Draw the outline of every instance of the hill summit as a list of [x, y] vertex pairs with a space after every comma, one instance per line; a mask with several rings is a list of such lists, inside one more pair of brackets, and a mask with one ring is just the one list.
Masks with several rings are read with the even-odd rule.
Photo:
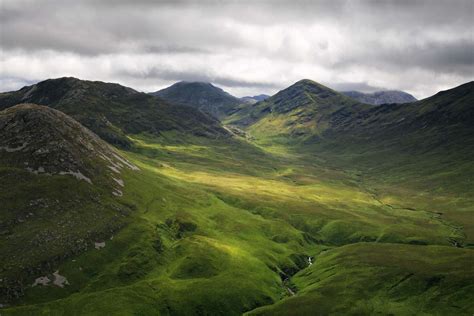
[[[125, 166], [133, 169], [137, 169], [119, 156], [115, 150], [97, 136], [70, 117], [59, 111], [43, 106], [32, 104], [19, 104], [0, 112], [0, 148], [2, 164], [23, 168], [35, 174], [60, 175], [69, 175], [92, 184], [92, 179], [105, 171], [111, 174]], [[108, 167], [101, 168], [105, 163]]]
[[177, 106], [148, 94], [139, 92], [119, 84], [96, 81], [90, 81], [69, 77], [45, 80], [34, 85], [24, 87], [17, 91], [0, 93], [0, 110], [21, 103], [33, 103], [48, 106], [59, 110], [69, 115], [86, 127], [111, 144], [124, 148], [130, 147], [131, 143], [127, 136], [131, 134], [149, 133], [158, 136], [170, 131], [178, 133], [211, 138], [227, 137], [228, 133], [218, 122], [197, 110], [186, 106]]
[[[0, 231], [2, 235], [0, 266], [0, 295], [3, 303], [22, 296], [25, 289], [32, 284], [31, 280], [45, 273], [51, 272], [51, 266], [63, 262], [66, 258], [84, 251], [93, 246], [95, 241], [107, 238], [124, 225], [128, 214], [132, 211], [131, 206], [121, 203], [122, 196], [129, 184], [124, 175], [133, 174], [139, 169], [108, 144], [70, 117], [59, 111], [48, 107], [31, 104], [19, 104], [0, 112], [0, 186], [2, 210], [0, 214]], [[39, 279], [55, 278], [53, 275]]]
[[221, 118], [229, 114], [237, 106], [243, 102], [220, 88], [213, 85], [207, 82], [193, 82], [181, 81], [167, 88], [158, 91], [151, 94], [159, 97], [171, 103], [176, 103], [191, 106], [211, 115], [217, 118]]
[[243, 107], [237, 112], [229, 118], [228, 123], [243, 127], [247, 127], [251, 125], [251, 132], [265, 137], [270, 136], [283, 136], [285, 135], [306, 137], [314, 134], [326, 128], [328, 119], [331, 114], [344, 108], [349, 108], [353, 106], [365, 106], [357, 101], [343, 95], [336, 91], [314, 81], [307, 79], [303, 79], [263, 101]]

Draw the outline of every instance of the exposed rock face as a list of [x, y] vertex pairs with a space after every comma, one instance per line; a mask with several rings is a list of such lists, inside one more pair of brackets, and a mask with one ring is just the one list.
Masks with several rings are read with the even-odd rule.
[[102, 167], [104, 162], [114, 168], [125, 165], [117, 154], [115, 150], [97, 136], [70, 117], [59, 111], [43, 106], [32, 104], [20, 104], [0, 112], [0, 161], [4, 164], [21, 168], [37, 174], [51, 174], [69, 175], [92, 184], [93, 178], [98, 175], [112, 170]]
[[364, 93], [356, 91], [346, 91], [341, 93], [358, 101], [363, 103], [375, 105], [385, 104], [404, 103], [414, 102], [418, 100], [410, 94], [402, 91], [390, 90], [385, 91], [379, 91], [372, 93]]

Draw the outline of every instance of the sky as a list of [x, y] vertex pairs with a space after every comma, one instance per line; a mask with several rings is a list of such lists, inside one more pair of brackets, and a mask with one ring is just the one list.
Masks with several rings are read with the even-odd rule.
[[262, 93], [273, 94], [301, 79], [311, 79], [337, 90], [354, 90], [369, 92], [385, 89], [405, 90], [418, 98], [424, 98], [474, 79], [474, 0], [389, 0], [273, 1], [244, 0], [238, 1], [183, 0], [167, 1], [137, 0], [0, 0], [0, 91], [10, 91], [49, 78], [72, 76], [82, 79], [115, 82], [146, 92], [155, 91], [182, 80], [211, 82], [236, 96], [253, 95]]

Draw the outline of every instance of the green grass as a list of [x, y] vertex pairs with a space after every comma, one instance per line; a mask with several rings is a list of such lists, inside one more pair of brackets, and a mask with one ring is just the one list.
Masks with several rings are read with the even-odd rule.
[[471, 250], [440, 246], [358, 243], [323, 252], [316, 257], [313, 265], [295, 275], [293, 281], [298, 290], [297, 295], [283, 300], [273, 305], [256, 309], [247, 315], [303, 315], [316, 314], [327, 315], [331, 314], [360, 315], [378, 314], [389, 315], [455, 315], [470, 314], [474, 308], [472, 297], [474, 286], [474, 269], [472, 265], [474, 254]]
[[[122, 154], [140, 168], [139, 172], [125, 171], [122, 175], [125, 182], [124, 195], [117, 202], [134, 210], [125, 219], [127, 226], [106, 239], [106, 248], [89, 250], [56, 264], [52, 269], [67, 277], [70, 284], [63, 289], [49, 286], [29, 288], [14, 307], [2, 309], [3, 315], [150, 315], [239, 315], [246, 312], [268, 314], [348, 313], [357, 314], [393, 313], [398, 315], [427, 314], [472, 314], [472, 250], [452, 247], [450, 239], [464, 240], [471, 228], [464, 227], [471, 208], [452, 209], [453, 218], [437, 214], [438, 208], [428, 207], [428, 201], [445, 199], [444, 206], [455, 202], [447, 193], [425, 191], [419, 197], [417, 185], [423, 185], [421, 176], [400, 185], [410, 172], [424, 172], [415, 168], [382, 173], [365, 167], [370, 156], [356, 164], [351, 155], [331, 156], [323, 151], [316, 155], [313, 148], [298, 149], [286, 146], [280, 151], [262, 145], [258, 147], [245, 140], [222, 141], [197, 138], [182, 139], [171, 131], [158, 138], [148, 135], [137, 135], [130, 138], [134, 150]], [[467, 193], [458, 200], [461, 206], [471, 196]], [[308, 268], [307, 257], [314, 257], [314, 264]], [[297, 294], [291, 298], [287, 287], [294, 289]], [[397, 283], [410, 274], [408, 281]], [[438, 173], [439, 178], [450, 178]]]

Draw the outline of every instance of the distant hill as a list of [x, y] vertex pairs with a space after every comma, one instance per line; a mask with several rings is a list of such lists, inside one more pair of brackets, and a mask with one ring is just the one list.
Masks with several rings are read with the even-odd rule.
[[30, 286], [24, 280], [41, 274], [50, 269], [50, 264], [57, 264], [72, 255], [93, 247], [94, 241], [106, 239], [125, 224], [125, 215], [131, 212], [131, 208], [119, 202], [123, 190], [128, 184], [123, 180], [122, 173], [139, 169], [120, 155], [117, 151], [75, 120], [59, 111], [47, 107], [30, 104], [21, 104], [0, 111], [0, 193], [0, 206], [0, 228], [2, 233], [0, 269], [0, 295], [5, 301], [21, 296], [25, 287]]
[[196, 108], [216, 118], [221, 118], [229, 114], [237, 106], [242, 103], [242, 101], [210, 83], [204, 82], [187, 82], [183, 81], [174, 84], [167, 88], [158, 91], [150, 94], [159, 97], [171, 103], [182, 104]]
[[333, 132], [349, 131], [350, 133], [363, 132], [368, 133], [373, 132], [375, 128], [380, 131], [390, 131], [400, 133], [435, 131], [444, 134], [444, 138], [448, 137], [446, 128], [458, 128], [463, 127], [472, 129], [474, 125], [474, 108], [472, 105], [474, 101], [474, 82], [470, 82], [454, 88], [440, 92], [433, 96], [416, 102], [405, 104], [387, 104], [376, 107], [366, 108], [362, 111], [358, 112], [349, 112], [342, 110], [334, 114], [331, 119]]
[[246, 96], [239, 99], [244, 103], [248, 104], [252, 104], [256, 103], [260, 101], [262, 101], [270, 97], [269, 95], [263, 94], [259, 94], [261, 95], [251, 96]]
[[[474, 109], [472, 105], [474, 101], [474, 83], [470, 82], [455, 88], [441, 92], [429, 98], [411, 103], [397, 104], [387, 104], [376, 106], [359, 102], [311, 80], [301, 80], [264, 101], [241, 107], [226, 123], [240, 127], [256, 138], [266, 142], [278, 141], [295, 145], [299, 142], [290, 139], [295, 138], [308, 144], [323, 142], [332, 146], [341, 146], [349, 142], [363, 146], [387, 146], [391, 142], [413, 147], [413, 149], [432, 148], [457, 144], [459, 150], [466, 150], [471, 140], [470, 134], [474, 132]], [[333, 145], [332, 140], [338, 140]]]
[[410, 94], [402, 91], [392, 90], [387, 90], [385, 91], [379, 91], [372, 93], [364, 93], [356, 91], [345, 91], [341, 92], [341, 93], [358, 101], [364, 103], [375, 105], [386, 104], [403, 103], [407, 103], [417, 101], [417, 99]]
[[283, 137], [287, 136], [296, 137], [308, 137], [322, 131], [328, 126], [327, 124], [331, 114], [343, 108], [348, 107], [366, 108], [371, 106], [362, 104], [329, 88], [308, 79], [304, 79], [281, 91], [265, 100], [252, 105], [248, 105], [240, 108], [236, 113], [229, 118], [228, 123], [243, 127], [248, 127], [253, 133], [267, 137]]
[[109, 143], [126, 148], [130, 146], [130, 142], [125, 135], [129, 134], [148, 133], [156, 135], [169, 131], [173, 131], [211, 138], [227, 137], [228, 132], [222, 128], [219, 122], [190, 107], [175, 105], [145, 93], [141, 93], [118, 84], [95, 81], [88, 81], [67, 77], [56, 79], [49, 79], [13, 92], [0, 93], [0, 110], [17, 104], [26, 102], [49, 106], [68, 114], [93, 131]]

